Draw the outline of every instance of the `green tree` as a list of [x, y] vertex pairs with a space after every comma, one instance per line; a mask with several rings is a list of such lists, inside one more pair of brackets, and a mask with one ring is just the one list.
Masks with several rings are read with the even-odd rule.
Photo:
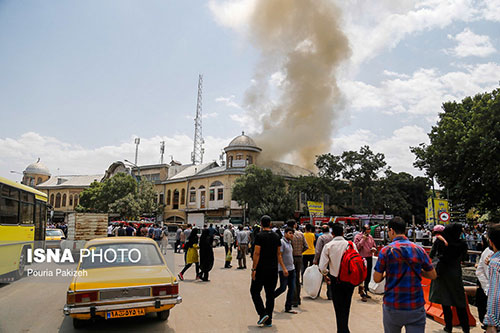
[[372, 212], [375, 207], [375, 189], [380, 173], [387, 169], [384, 155], [380, 153], [374, 154], [368, 146], [362, 146], [359, 151], [346, 151], [339, 155], [326, 154], [318, 156], [316, 164], [319, 170], [319, 175], [328, 181], [329, 194], [332, 199], [331, 202], [340, 205], [346, 202], [346, 198], [349, 197], [350, 205], [354, 212], [361, 213]]
[[411, 222], [412, 215], [415, 216], [415, 220], [420, 223], [423, 223], [425, 219], [425, 209], [430, 183], [429, 179], [425, 177], [414, 177], [406, 172], [395, 173], [388, 170], [385, 177], [378, 181], [375, 191], [375, 202], [377, 210], [380, 213], [384, 211], [388, 214], [398, 215], [404, 218], [406, 222]]
[[454, 204], [463, 204], [466, 210], [476, 207], [484, 211], [498, 212], [500, 200], [500, 88], [488, 93], [479, 94], [473, 97], [467, 97], [460, 102], [445, 102], [442, 107], [443, 111], [439, 116], [439, 120], [429, 133], [430, 145], [420, 144], [420, 146], [410, 148], [416, 157], [415, 166], [425, 170], [429, 177], [434, 177], [445, 189]]
[[155, 215], [159, 212], [160, 208], [157, 202], [157, 195], [151, 182], [143, 180], [138, 183], [132, 176], [124, 173], [119, 173], [101, 183], [97, 182], [92, 183], [90, 187], [82, 192], [80, 196], [80, 204], [77, 208], [78, 211], [89, 212], [114, 213], [119, 213], [123, 218], [133, 219], [143, 214], [151, 214]]
[[285, 221], [289, 218], [293, 216], [295, 204], [293, 194], [287, 190], [287, 186], [283, 178], [279, 176], [273, 175], [271, 171], [267, 169], [262, 169], [254, 165], [250, 165], [246, 170], [245, 174], [236, 180], [232, 192], [232, 199], [236, 201], [242, 206], [248, 204], [249, 217], [251, 221], [258, 220], [262, 215], [267, 214], [274, 220], [281, 220]]

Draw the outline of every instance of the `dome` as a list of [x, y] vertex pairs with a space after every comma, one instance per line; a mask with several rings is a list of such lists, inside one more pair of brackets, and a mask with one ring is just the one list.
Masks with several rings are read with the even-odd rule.
[[51, 175], [49, 170], [46, 166], [41, 163], [39, 158], [38, 161], [27, 166], [23, 173], [26, 174], [46, 175], [49, 176]]
[[243, 131], [241, 135], [234, 138], [225, 149], [226, 151], [231, 150], [246, 150], [261, 151], [261, 148], [258, 147], [253, 139], [246, 135], [245, 135]]

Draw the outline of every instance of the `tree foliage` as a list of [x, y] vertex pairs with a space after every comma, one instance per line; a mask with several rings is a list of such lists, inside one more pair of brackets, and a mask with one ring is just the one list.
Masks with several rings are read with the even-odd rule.
[[335, 204], [340, 204], [350, 202], [350, 207], [357, 212], [371, 213], [375, 207], [375, 189], [380, 173], [387, 169], [384, 155], [380, 153], [373, 153], [368, 146], [362, 146], [359, 151], [346, 151], [339, 155], [325, 154], [317, 157], [316, 166], [318, 167], [320, 177], [324, 179], [327, 184], [329, 189], [328, 193], [332, 199], [331, 202]]
[[262, 169], [254, 165], [250, 165], [246, 170], [245, 174], [236, 180], [232, 192], [232, 199], [236, 201], [242, 206], [248, 204], [249, 217], [251, 221], [255, 221], [259, 220], [261, 216], [267, 214], [274, 220], [280, 220], [284, 221], [293, 216], [294, 210], [294, 197], [292, 193], [288, 191], [286, 183], [282, 177], [275, 175], [268, 169]]
[[410, 222], [413, 214], [417, 222], [421, 222], [425, 221], [425, 210], [430, 184], [430, 180], [425, 177], [414, 177], [406, 172], [395, 173], [388, 170], [385, 177], [381, 179], [377, 184], [375, 192], [375, 202], [378, 212], [385, 212], [389, 214], [401, 216], [405, 221]]
[[97, 182], [92, 183], [89, 188], [81, 192], [80, 199], [80, 204], [77, 208], [78, 211], [88, 212], [119, 213], [123, 218], [134, 219], [142, 214], [156, 214], [160, 211], [156, 200], [157, 196], [152, 183], [146, 180], [142, 180], [138, 183], [132, 176], [124, 173], [119, 173], [101, 183]]
[[445, 102], [442, 107], [443, 111], [439, 116], [439, 120], [429, 133], [430, 145], [422, 144], [417, 147], [412, 147], [411, 150], [416, 156], [415, 166], [425, 170], [430, 177], [434, 177], [444, 187], [453, 203], [463, 204], [466, 210], [476, 207], [486, 211], [499, 211], [500, 197], [500, 88], [489, 93], [479, 94], [473, 97], [468, 97], [459, 102]]

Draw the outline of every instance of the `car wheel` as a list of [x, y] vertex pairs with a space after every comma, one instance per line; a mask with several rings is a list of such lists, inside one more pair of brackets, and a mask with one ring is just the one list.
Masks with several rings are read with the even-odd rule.
[[74, 329], [79, 329], [84, 327], [85, 322], [86, 321], [82, 320], [76, 318], [73, 318], [73, 325]]
[[18, 269], [14, 272], [14, 279], [17, 280], [21, 278], [24, 274], [25, 267], [26, 263], [26, 251], [27, 250], [23, 249], [20, 256], [19, 261], [19, 265]]
[[170, 310], [167, 310], [163, 311], [157, 312], [157, 317], [162, 321], [166, 321], [168, 318], [170, 314]]

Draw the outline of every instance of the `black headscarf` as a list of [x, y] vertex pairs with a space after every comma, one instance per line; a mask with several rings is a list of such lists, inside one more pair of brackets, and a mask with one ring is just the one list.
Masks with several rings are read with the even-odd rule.
[[465, 241], [461, 240], [460, 236], [462, 232], [462, 225], [459, 223], [451, 223], [445, 227], [445, 229], [443, 232], [443, 236], [446, 240], [448, 242], [448, 246], [443, 246], [442, 250], [444, 260], [452, 260], [456, 258], [459, 259], [464, 260], [467, 255], [467, 246]]
[[186, 249], [192, 248], [194, 244], [198, 244], [199, 238], [198, 240], [198, 235], [199, 229], [197, 228], [193, 228], [189, 236], [185, 246]]

